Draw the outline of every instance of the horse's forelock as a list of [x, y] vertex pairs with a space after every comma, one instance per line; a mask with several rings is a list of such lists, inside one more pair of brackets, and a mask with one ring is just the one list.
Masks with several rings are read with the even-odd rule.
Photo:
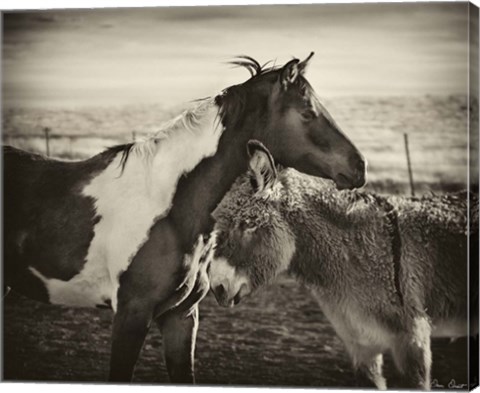
[[228, 63], [237, 67], [242, 67], [247, 69], [251, 75], [252, 78], [271, 71], [279, 69], [275, 65], [267, 67], [273, 61], [271, 60], [261, 65], [258, 61], [251, 57], [246, 55], [239, 55]]
[[[255, 58], [245, 55], [240, 55], [227, 63], [237, 67], [241, 67], [247, 69], [252, 77], [242, 84], [232, 86], [224, 89], [222, 93], [216, 97], [216, 102], [220, 107], [222, 120], [227, 120], [230, 124], [234, 124], [242, 117], [245, 106], [246, 94], [247, 86], [251, 86], [257, 80], [256, 77], [279, 71], [283, 67], [277, 66], [274, 60], [268, 61], [262, 65]], [[312, 87], [303, 75], [299, 75], [295, 82], [296, 87], [305, 98], [310, 98], [316, 94]]]

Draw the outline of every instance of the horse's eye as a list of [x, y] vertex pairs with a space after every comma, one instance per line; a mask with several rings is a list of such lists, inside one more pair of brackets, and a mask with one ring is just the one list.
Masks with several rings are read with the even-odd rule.
[[310, 121], [316, 118], [317, 116], [317, 115], [313, 110], [309, 109], [305, 111], [302, 114], [303, 119], [307, 121]]

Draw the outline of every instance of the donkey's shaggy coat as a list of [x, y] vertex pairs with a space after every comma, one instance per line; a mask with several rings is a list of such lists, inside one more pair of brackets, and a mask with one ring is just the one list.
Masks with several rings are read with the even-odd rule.
[[[466, 192], [419, 198], [385, 197], [360, 192], [338, 191], [327, 181], [307, 176], [289, 168], [278, 173], [268, 152], [261, 144], [249, 142], [251, 173], [238, 179], [213, 214], [216, 221], [216, 248], [210, 270], [211, 286], [220, 304], [232, 305], [249, 292], [273, 279], [280, 272], [286, 270], [312, 289], [322, 309], [344, 342], [360, 377], [365, 377], [379, 388], [386, 389], [386, 382], [382, 374], [382, 354], [390, 350], [398, 368], [404, 375], [409, 386], [426, 389], [430, 387], [431, 352], [430, 347], [430, 334], [464, 336], [468, 334], [468, 287], [467, 283], [469, 236], [472, 262], [478, 261], [478, 196]], [[473, 207], [468, 218], [468, 203]], [[473, 302], [478, 306], [478, 294]]]

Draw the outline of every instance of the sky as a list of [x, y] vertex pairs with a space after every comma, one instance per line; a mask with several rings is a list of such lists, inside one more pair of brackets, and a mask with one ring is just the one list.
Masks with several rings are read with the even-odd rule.
[[172, 7], [25, 12], [4, 14], [2, 58], [3, 75], [2, 82], [3, 104], [7, 107], [70, 107], [155, 104], [171, 106], [217, 93], [225, 87], [242, 82], [249, 77], [245, 70], [233, 68], [226, 63], [236, 55], [245, 54], [255, 57], [262, 63], [273, 59], [280, 65], [293, 57], [304, 58], [313, 50], [315, 54], [306, 76], [320, 96], [422, 95], [429, 94], [466, 94], [468, 79], [468, 3], [389, 3], [385, 4], [331, 4], [276, 6]]

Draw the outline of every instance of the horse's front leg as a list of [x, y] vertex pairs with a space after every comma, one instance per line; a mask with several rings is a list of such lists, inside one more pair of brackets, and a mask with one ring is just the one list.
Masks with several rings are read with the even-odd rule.
[[197, 245], [203, 254], [195, 254], [192, 256], [193, 264], [187, 274], [191, 278], [184, 281], [190, 283], [194, 283], [192, 290], [188, 291], [188, 295], [182, 299], [180, 303], [165, 313], [158, 313], [159, 317], [156, 320], [162, 333], [165, 359], [167, 369], [171, 382], [178, 383], [195, 383], [194, 370], [194, 357], [199, 314], [198, 305], [208, 292], [210, 287], [207, 271], [209, 258], [210, 249], [203, 249], [203, 238]]
[[3, 299], [5, 299], [8, 295], [10, 293], [11, 289], [9, 286], [4, 285], [3, 294]]
[[113, 328], [110, 367], [109, 381], [114, 382], [130, 382], [132, 378], [135, 365], [147, 334], [151, 323], [153, 312], [153, 307], [140, 299], [132, 299], [125, 302], [119, 302], [117, 312], [114, 317]]
[[164, 355], [168, 373], [171, 382], [189, 384], [195, 383], [194, 372], [194, 354], [197, 330], [198, 328], [198, 305], [194, 305], [191, 309], [186, 311], [181, 309], [171, 311], [163, 315], [156, 320], [161, 330], [163, 338]]

